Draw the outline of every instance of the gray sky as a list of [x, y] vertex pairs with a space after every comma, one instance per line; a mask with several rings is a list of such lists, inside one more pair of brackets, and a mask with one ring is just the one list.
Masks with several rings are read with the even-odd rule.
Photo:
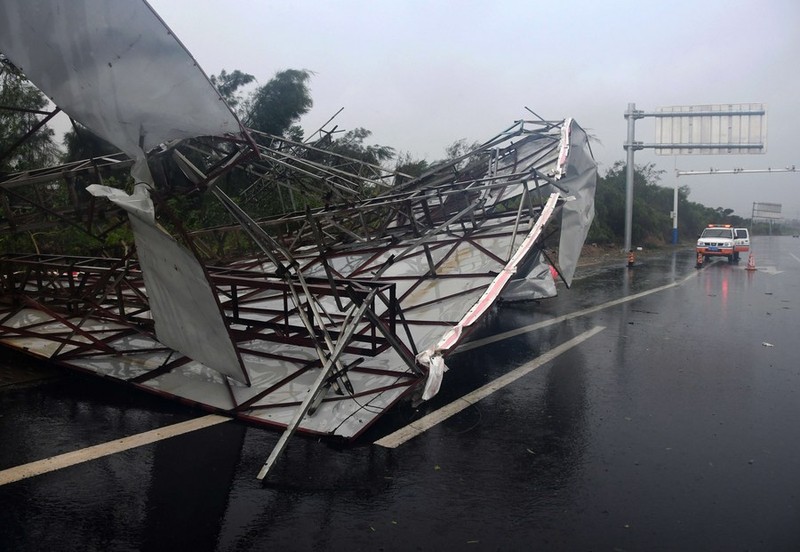
[[[370, 1], [148, 0], [209, 75], [236, 68], [254, 75], [262, 85], [281, 69], [305, 69], [315, 72], [310, 84], [315, 107], [300, 123], [310, 134], [342, 107], [346, 108], [334, 121], [345, 130], [364, 126], [373, 133], [371, 141], [431, 162], [444, 156], [444, 148], [462, 137], [472, 141], [488, 139], [517, 119], [528, 117], [525, 105], [546, 119], [573, 117], [600, 141], [592, 146], [602, 174], [616, 161], [625, 159], [626, 122], [623, 115], [630, 101], [640, 110], [653, 111], [660, 106], [757, 102], [766, 104], [768, 121], [767, 154], [739, 156], [656, 156], [650, 149], [636, 152], [636, 164], [652, 162], [665, 171], [661, 185], [689, 185], [690, 199], [712, 207], [731, 207], [741, 216], [750, 216], [753, 202], [782, 203], [784, 217], [800, 218], [800, 173], [754, 174], [674, 177], [674, 169], [784, 168], [800, 164], [800, 141], [796, 127], [800, 121], [800, 3], [796, 0], [590, 1]], [[654, 119], [637, 120], [636, 140], [654, 141]]]

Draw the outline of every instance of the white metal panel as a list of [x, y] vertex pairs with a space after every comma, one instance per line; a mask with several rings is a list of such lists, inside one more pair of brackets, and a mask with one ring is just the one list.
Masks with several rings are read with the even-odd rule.
[[753, 207], [752, 218], [772, 219], [775, 220], [782, 218], [782, 204], [770, 203], [754, 203]]
[[[753, 154], [766, 152], [767, 127], [766, 109], [763, 103], [746, 103], [742, 104], [724, 104], [658, 107], [655, 112], [668, 115], [656, 116], [655, 135], [655, 153], [659, 155], [675, 155], [698, 154], [702, 155], [721, 154]], [[742, 147], [758, 145], [762, 147]], [[658, 145], [671, 146], [659, 148]]]
[[235, 116], [210, 83], [194, 59], [146, 2], [135, 0], [27, 0], [4, 2], [0, 22], [0, 50], [64, 111], [133, 158], [139, 157], [140, 149], [148, 150], [165, 141], [204, 135], [219, 135], [239, 132], [240, 126]]

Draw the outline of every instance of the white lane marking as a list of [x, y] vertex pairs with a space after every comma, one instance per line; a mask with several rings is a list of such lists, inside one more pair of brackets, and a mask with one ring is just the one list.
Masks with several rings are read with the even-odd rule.
[[208, 415], [203, 417], [183, 422], [82, 449], [0, 471], [0, 486], [53, 471], [113, 454], [137, 447], [226, 422], [232, 419], [217, 415]]
[[697, 272], [693, 272], [681, 281], [675, 282], [621, 298], [599, 305], [519, 328], [485, 338], [469, 342], [455, 349], [454, 354], [460, 353], [486, 345], [557, 324], [569, 320], [587, 315], [655, 293], [678, 286], [692, 278], [697, 277]]
[[576, 346], [606, 328], [602, 326], [597, 326], [546, 352], [535, 359], [496, 379], [491, 382], [406, 426], [378, 440], [374, 444], [387, 448], [395, 448], [461, 411], [554, 359], [561, 354]]
[[800, 262], [800, 258], [799, 258], [793, 254], [791, 253], [790, 252], [790, 256], [794, 258], [797, 262]]

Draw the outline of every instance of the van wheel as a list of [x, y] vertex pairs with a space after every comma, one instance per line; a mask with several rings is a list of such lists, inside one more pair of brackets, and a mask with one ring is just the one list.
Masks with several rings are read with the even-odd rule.
[[727, 258], [729, 263], [732, 263], [734, 258], [734, 256], [732, 255], [728, 255]]
[[734, 262], [739, 262], [740, 258], [740, 256], [738, 252], [736, 253], [734, 253], [733, 258]]

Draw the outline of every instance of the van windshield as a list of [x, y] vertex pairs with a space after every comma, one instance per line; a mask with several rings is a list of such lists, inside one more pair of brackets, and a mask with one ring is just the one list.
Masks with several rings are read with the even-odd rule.
[[703, 230], [701, 237], [706, 238], [710, 237], [717, 238], [732, 238], [732, 230], [729, 228], [707, 228]]

